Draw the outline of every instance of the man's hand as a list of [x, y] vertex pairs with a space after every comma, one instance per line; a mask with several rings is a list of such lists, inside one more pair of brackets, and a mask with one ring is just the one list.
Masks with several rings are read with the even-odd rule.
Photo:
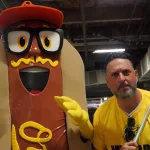
[[138, 144], [136, 142], [132, 141], [130, 142], [128, 142], [123, 145], [120, 150], [136, 150], [138, 148]]
[[89, 117], [87, 112], [81, 108], [79, 104], [74, 100], [68, 97], [64, 96], [58, 97], [60, 96], [55, 96], [54, 98], [58, 104], [71, 118], [72, 123], [77, 126], [79, 127], [80, 131], [82, 136], [87, 139], [91, 139], [93, 135], [93, 127], [91, 123], [90, 122]]

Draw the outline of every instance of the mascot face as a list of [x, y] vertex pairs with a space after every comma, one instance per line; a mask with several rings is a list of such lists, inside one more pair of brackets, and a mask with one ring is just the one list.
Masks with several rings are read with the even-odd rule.
[[21, 80], [23, 85], [25, 89], [23, 89], [33, 94], [38, 94], [42, 92], [48, 84], [47, 84], [50, 79], [51, 73], [51, 68], [57, 68], [59, 65], [59, 55], [62, 48], [63, 38], [63, 31], [59, 29], [55, 29], [54, 26], [51, 25], [47, 23], [36, 21], [26, 21], [15, 25], [4, 32], [4, 35], [6, 46], [8, 62], [8, 65], [10, 69], [11, 76], [14, 78], [14, 76]]

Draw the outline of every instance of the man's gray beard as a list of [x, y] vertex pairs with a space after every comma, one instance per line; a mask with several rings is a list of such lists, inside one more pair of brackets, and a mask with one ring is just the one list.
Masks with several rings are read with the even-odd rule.
[[129, 99], [134, 95], [134, 94], [136, 90], [136, 87], [138, 86], [130, 86], [130, 89], [129, 89], [125, 91], [121, 90], [123, 91], [118, 91], [114, 93], [117, 98], [120, 99], [124, 99], [122, 100]]

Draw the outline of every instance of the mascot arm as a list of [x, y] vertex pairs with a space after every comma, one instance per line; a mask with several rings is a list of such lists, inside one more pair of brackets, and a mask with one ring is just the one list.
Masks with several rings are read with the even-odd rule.
[[89, 119], [88, 113], [80, 107], [80, 105], [74, 100], [68, 97], [64, 96], [58, 97], [60, 96], [55, 96], [54, 98], [60, 107], [70, 116], [71, 120], [74, 125], [79, 127], [81, 134], [81, 136], [85, 138], [86, 139], [92, 139], [93, 133], [93, 127]]

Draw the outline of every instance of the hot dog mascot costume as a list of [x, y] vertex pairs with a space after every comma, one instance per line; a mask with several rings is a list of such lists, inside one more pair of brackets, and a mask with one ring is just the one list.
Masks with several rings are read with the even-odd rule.
[[84, 79], [84, 68], [82, 60], [77, 51], [63, 36], [63, 30], [60, 29], [63, 22], [63, 16], [62, 12], [54, 8], [32, 4], [30, 1], [24, 1], [21, 6], [18, 6], [6, 9], [0, 13], [0, 28], [2, 31], [2, 39], [0, 42], [0, 117], [0, 149], [3, 150], [90, 150], [90, 142], [84, 143], [81, 140], [81, 136], [87, 139], [92, 138], [92, 126], [89, 121], [87, 111], [83, 111], [87, 109], [86, 103]]

